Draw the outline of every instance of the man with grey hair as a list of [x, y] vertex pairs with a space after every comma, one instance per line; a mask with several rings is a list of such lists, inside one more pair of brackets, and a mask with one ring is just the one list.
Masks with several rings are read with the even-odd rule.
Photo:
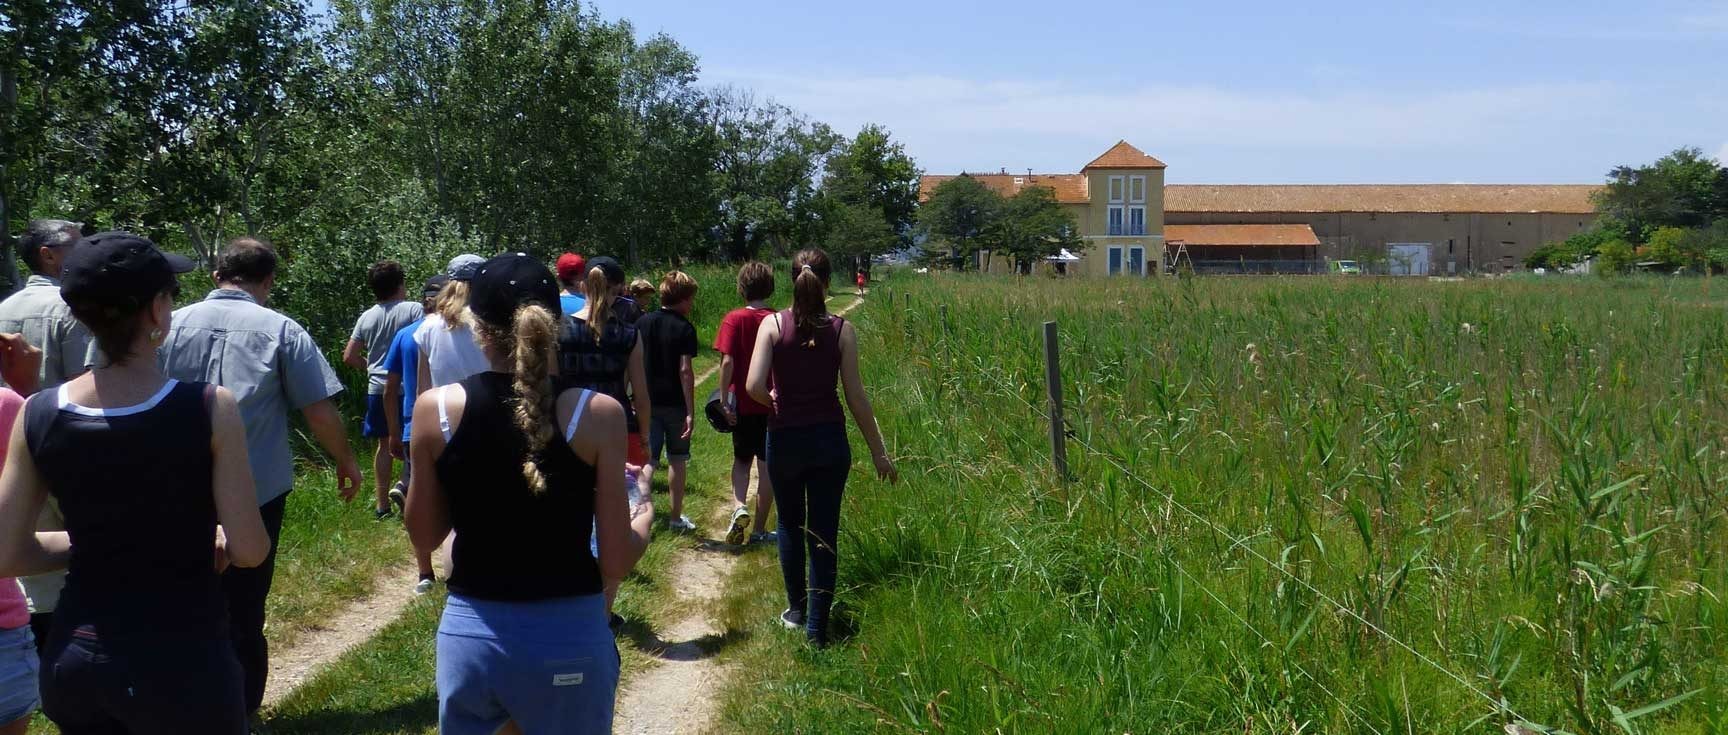
[[206, 382], [225, 387], [236, 397], [243, 422], [259, 509], [272, 544], [264, 563], [252, 568], [230, 568], [221, 578], [228, 605], [230, 636], [241, 666], [248, 715], [255, 717], [262, 704], [268, 676], [269, 650], [264, 634], [267, 597], [271, 588], [288, 494], [294, 487], [295, 462], [290, 446], [289, 414], [299, 412], [319, 445], [334, 459], [338, 493], [345, 502], [353, 499], [363, 478], [344, 424], [332, 398], [344, 387], [311, 337], [296, 321], [267, 307], [279, 263], [273, 247], [257, 238], [243, 237], [229, 242], [219, 257], [212, 277], [216, 286], [204, 300], [175, 310], [158, 358], [168, 378]]
[[[18, 242], [20, 255], [32, 272], [23, 288], [0, 302], [0, 333], [20, 333], [26, 342], [42, 351], [38, 389], [46, 392], [83, 373], [92, 338], [87, 328], [74, 318], [61, 295], [59, 280], [63, 264], [81, 238], [81, 225], [66, 220], [38, 219], [28, 223]], [[36, 635], [38, 650], [45, 642], [65, 577], [65, 571], [23, 578], [31, 615], [31, 626]], [[63, 530], [63, 522], [56, 503], [51, 498], [43, 509], [37, 529], [45, 531]]]

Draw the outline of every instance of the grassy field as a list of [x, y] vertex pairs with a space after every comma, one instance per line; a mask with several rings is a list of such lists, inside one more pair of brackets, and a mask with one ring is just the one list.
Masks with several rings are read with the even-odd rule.
[[[855, 471], [842, 520], [840, 621], [851, 637], [836, 649], [812, 653], [770, 622], [783, 604], [770, 555], [748, 556], [728, 602], [728, 617], [754, 634], [728, 655], [741, 664], [728, 697], [727, 732], [1500, 732], [1518, 722], [1581, 732], [1728, 732], [1728, 622], [1724, 475], [1728, 468], [1728, 314], [1703, 280], [1420, 281], [1220, 278], [1183, 282], [1065, 281], [906, 276], [853, 318], [861, 327], [866, 378], [905, 480], [893, 488]], [[1050, 470], [1039, 323], [1059, 320], [1074, 477], [1065, 483]]]

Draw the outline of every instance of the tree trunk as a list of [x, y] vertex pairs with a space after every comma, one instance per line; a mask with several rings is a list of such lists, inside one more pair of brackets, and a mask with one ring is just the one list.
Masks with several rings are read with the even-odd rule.
[[6, 283], [0, 288], [6, 296], [17, 291], [22, 287], [22, 280], [17, 270], [9, 224], [8, 203], [4, 193], [0, 191], [0, 252], [0, 276], [4, 276]]

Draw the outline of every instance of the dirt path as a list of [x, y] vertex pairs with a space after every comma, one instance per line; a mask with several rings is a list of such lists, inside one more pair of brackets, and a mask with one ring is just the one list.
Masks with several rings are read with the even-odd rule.
[[381, 629], [394, 621], [415, 597], [413, 589], [417, 576], [412, 563], [390, 569], [374, 579], [372, 593], [353, 601], [331, 618], [327, 625], [313, 627], [298, 636], [295, 644], [279, 651], [272, 651], [270, 661], [271, 668], [264, 701], [266, 707], [273, 705], [348, 650], [365, 642]]
[[[731, 671], [711, 659], [727, 633], [708, 616], [711, 603], [723, 596], [722, 584], [729, 578], [737, 561], [737, 550], [706, 537], [696, 548], [682, 551], [670, 572], [671, 593], [688, 604], [692, 612], [669, 627], [655, 631], [652, 640], [636, 642], [659, 661], [654, 668], [637, 674], [620, 695], [613, 731], [616, 735], [694, 735], [705, 732], [718, 713], [718, 693]], [[729, 519], [731, 503], [724, 502], [698, 524], [707, 536], [722, 535]], [[753, 476], [750, 488], [753, 494], [756, 483]]]
[[[690, 601], [690, 614], [659, 632], [647, 648], [660, 660], [655, 668], [636, 675], [620, 695], [614, 725], [615, 735], [696, 735], [708, 731], [719, 710], [719, 694], [731, 671], [711, 658], [728, 632], [709, 616], [712, 602], [723, 596], [723, 586], [737, 564], [739, 550], [711, 539], [725, 533], [733, 504], [723, 501], [705, 518], [697, 521], [706, 538], [694, 548], [681, 550], [670, 572], [671, 587], [678, 599]], [[863, 301], [856, 298], [835, 313], [845, 314]], [[699, 386], [718, 370], [713, 368], [696, 379]], [[752, 471], [750, 495], [755, 496], [757, 479]]]

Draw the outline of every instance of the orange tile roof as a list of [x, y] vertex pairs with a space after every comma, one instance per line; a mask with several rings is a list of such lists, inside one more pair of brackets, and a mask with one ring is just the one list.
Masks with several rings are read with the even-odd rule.
[[1311, 227], [1305, 224], [1247, 224], [1243, 225], [1165, 225], [1164, 230], [1165, 243], [1172, 244], [1180, 240], [1190, 246], [1318, 246], [1319, 242]]
[[1090, 169], [1163, 169], [1167, 166], [1157, 159], [1145, 153], [1123, 140], [1119, 140], [1114, 146], [1082, 168], [1083, 172]]
[[[1002, 196], [1013, 196], [1026, 187], [1041, 186], [1052, 190], [1058, 203], [1088, 203], [1086, 176], [1078, 174], [966, 174]], [[920, 178], [919, 193], [920, 202], [926, 200], [938, 185], [957, 177], [953, 175], [925, 175]]]
[[1306, 212], [1445, 213], [1546, 213], [1587, 214], [1596, 211], [1591, 196], [1602, 187], [1595, 185], [1508, 185], [1442, 184], [1434, 185], [1166, 185], [1164, 209], [1168, 212]]

